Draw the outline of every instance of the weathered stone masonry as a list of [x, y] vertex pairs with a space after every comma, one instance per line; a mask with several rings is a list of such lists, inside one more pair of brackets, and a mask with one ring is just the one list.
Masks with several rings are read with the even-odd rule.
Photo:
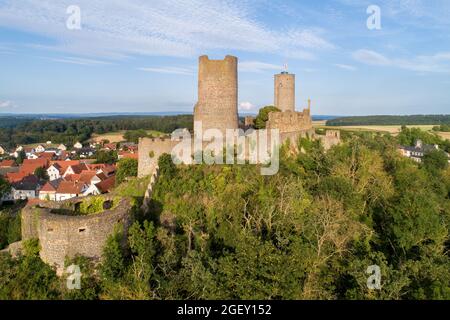
[[[65, 260], [67, 258], [72, 258], [78, 255], [90, 258], [97, 262], [100, 261], [103, 249], [107, 239], [114, 232], [116, 225], [121, 224], [123, 225], [125, 240], [128, 229], [131, 224], [133, 219], [132, 206], [129, 200], [124, 198], [113, 209], [104, 211], [100, 213], [80, 216], [71, 216], [53, 213], [62, 208], [74, 211], [77, 204], [83, 201], [82, 199], [74, 199], [64, 202], [45, 202], [45, 207], [41, 207], [40, 205], [28, 206], [22, 210], [22, 240], [35, 239], [39, 239], [41, 248], [40, 252], [40, 256], [43, 261], [48, 264], [56, 267], [58, 276], [63, 273]], [[109, 197], [104, 197], [104, 201], [110, 201]]]

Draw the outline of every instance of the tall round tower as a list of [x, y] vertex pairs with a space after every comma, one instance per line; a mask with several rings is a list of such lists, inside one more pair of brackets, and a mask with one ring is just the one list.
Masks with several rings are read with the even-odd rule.
[[287, 72], [283, 72], [280, 74], [275, 74], [275, 98], [274, 105], [283, 112], [290, 111], [295, 111], [295, 75]]
[[199, 61], [198, 86], [198, 102], [194, 109], [194, 121], [202, 121], [202, 126], [203, 130], [212, 129], [220, 129], [225, 136], [226, 129], [238, 129], [238, 73], [237, 69], [238, 63], [238, 58], [231, 56], [226, 56], [224, 60], [211, 60], [206, 56], [200, 56]]

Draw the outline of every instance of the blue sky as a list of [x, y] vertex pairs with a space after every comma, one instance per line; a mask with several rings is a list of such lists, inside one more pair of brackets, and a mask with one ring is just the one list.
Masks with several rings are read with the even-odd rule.
[[[297, 109], [305, 108], [308, 97], [313, 100], [313, 114], [344, 115], [450, 113], [450, 0], [330, 0], [326, 1], [226, 0], [13, 0], [0, 0], [0, 113], [155, 112], [192, 111], [197, 98], [197, 57], [206, 54], [217, 60], [229, 54], [239, 56], [239, 102], [241, 112], [254, 112], [263, 105], [273, 104], [273, 74], [282, 70], [282, 66], [287, 62], [290, 72], [297, 74]], [[367, 25], [367, 7], [377, 5], [381, 10], [381, 30], [368, 30]], [[65, 25], [70, 15], [66, 11], [70, 5], [77, 5], [81, 11], [81, 30], [69, 30]]]

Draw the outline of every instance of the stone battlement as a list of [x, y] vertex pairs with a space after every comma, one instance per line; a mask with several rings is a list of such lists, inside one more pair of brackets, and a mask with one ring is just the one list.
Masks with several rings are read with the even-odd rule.
[[306, 109], [302, 112], [289, 111], [283, 112], [272, 112], [269, 114], [269, 118], [266, 124], [266, 129], [279, 129], [280, 133], [299, 132], [305, 132], [311, 130], [313, 127], [309, 109]]

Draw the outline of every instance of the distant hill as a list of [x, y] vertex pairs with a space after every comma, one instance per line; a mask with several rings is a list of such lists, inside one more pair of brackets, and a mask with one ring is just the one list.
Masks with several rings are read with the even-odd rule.
[[380, 115], [373, 116], [361, 116], [343, 117], [332, 119], [327, 121], [327, 126], [351, 126], [374, 125], [433, 125], [450, 124], [450, 115], [406, 115], [402, 116]]

